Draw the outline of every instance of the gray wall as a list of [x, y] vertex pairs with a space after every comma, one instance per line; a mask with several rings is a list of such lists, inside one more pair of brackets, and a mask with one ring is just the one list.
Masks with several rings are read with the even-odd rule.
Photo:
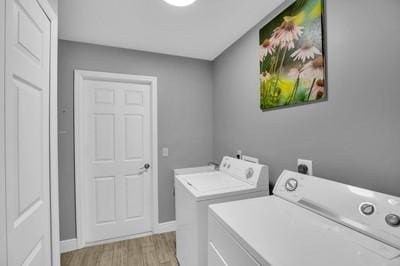
[[[68, 132], [59, 136], [59, 166], [60, 222], [61, 240], [76, 238], [75, 211], [73, 129], [73, 70], [78, 69], [114, 72], [154, 76], [158, 76], [158, 105], [159, 177], [159, 222], [174, 220], [173, 175], [172, 170], [176, 168], [206, 164], [212, 157], [212, 67], [210, 62], [198, 60], [107, 47], [64, 41], [59, 41], [59, 130]], [[161, 147], [169, 147], [169, 157], [161, 157]]]
[[271, 177], [274, 182], [283, 169], [296, 169], [297, 158], [312, 159], [316, 175], [375, 190], [400, 196], [400, 51], [400, 1], [351, 0], [347, 1], [327, 0], [328, 82], [329, 98], [327, 102], [261, 113], [259, 108], [258, 31], [272, 16], [267, 18], [216, 59], [214, 66], [214, 161], [226, 154], [233, 154], [239, 147], [247, 154], [260, 157], [261, 161], [271, 166]]

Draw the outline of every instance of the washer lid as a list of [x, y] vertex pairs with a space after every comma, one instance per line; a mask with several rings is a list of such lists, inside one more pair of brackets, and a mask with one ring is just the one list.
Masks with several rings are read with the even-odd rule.
[[396, 249], [374, 239], [364, 235], [287, 201], [273, 196], [210, 205], [210, 214], [218, 219], [234, 237], [238, 241], [260, 262], [269, 265], [291, 266], [296, 265], [319, 266], [335, 266], [340, 265], [363, 266], [389, 266], [400, 265], [400, 250]]
[[224, 190], [242, 187], [249, 188], [247, 187], [251, 187], [246, 183], [228, 175], [221, 172], [212, 172], [208, 173], [204, 173], [182, 176], [181, 179], [194, 189], [200, 193], [206, 193], [211, 191], [215, 191]]
[[176, 176], [175, 182], [179, 182], [181, 184], [195, 197], [197, 201], [200, 201], [218, 198], [232, 196], [241, 193], [250, 193], [260, 191], [267, 191], [266, 189], [260, 188], [256, 186], [251, 185], [246, 182], [236, 179], [236, 178], [219, 171], [215, 172], [186, 175], [182, 175]]

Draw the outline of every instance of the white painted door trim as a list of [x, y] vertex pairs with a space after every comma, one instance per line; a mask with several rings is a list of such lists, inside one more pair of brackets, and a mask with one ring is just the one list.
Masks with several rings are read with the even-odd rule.
[[84, 190], [84, 185], [83, 178], [84, 174], [83, 159], [82, 145], [81, 140], [83, 126], [82, 123], [83, 120], [81, 116], [82, 110], [79, 110], [81, 98], [81, 92], [84, 87], [84, 79], [112, 81], [121, 82], [139, 82], [145, 84], [149, 84], [151, 89], [151, 109], [152, 155], [152, 166], [153, 170], [152, 183], [152, 204], [153, 208], [152, 213], [152, 231], [153, 233], [158, 231], [158, 135], [157, 112], [157, 77], [143, 76], [115, 73], [100, 72], [81, 70], [74, 70], [74, 121], [75, 153], [75, 185], [77, 240], [78, 249], [86, 246], [84, 237], [85, 233], [84, 219], [85, 215], [82, 193]]
[[[132, 236], [130, 236], [127, 238], [117, 238], [112, 240], [124, 240], [143, 237], [152, 234], [159, 234], [176, 231], [176, 222], [175, 220], [167, 222], [157, 224], [157, 231], [151, 232], [150, 234], [148, 233], [140, 234]], [[60, 250], [61, 254], [64, 253], [76, 250], [78, 249], [77, 239], [73, 237], [73, 239], [64, 240], [60, 241]], [[94, 245], [103, 244], [103, 242], [97, 242], [98, 243], [92, 244]], [[105, 244], [107, 241], [104, 242]]]
[[5, 22], [5, 1], [1, 1], [0, 8], [0, 20], [1, 24], [0, 29], [0, 130], [0, 190], [1, 188], [0, 195], [0, 265], [7, 265], [7, 243], [6, 232], [7, 234], [6, 225], [6, 193], [5, 189], [6, 185], [5, 178], [5, 153], [4, 155], [5, 147], [5, 136], [4, 127], [5, 123], [4, 118], [4, 102], [5, 90], [4, 92], [5, 82], [4, 76], [5, 72]]
[[[57, 105], [57, 79], [58, 37], [58, 18], [57, 14], [53, 9], [47, 0], [36, 0], [48, 18], [51, 26], [50, 45], [50, 123], [50, 193], [51, 215], [52, 266], [60, 266], [59, 231], [59, 217], [58, 184], [58, 138]], [[4, 88], [5, 84], [4, 75], [5, 59], [4, 55], [5, 49], [5, 7], [6, 1], [1, 1], [0, 8], [0, 20], [2, 23], [0, 30], [0, 108], [0, 123], [1, 127], [0, 138], [0, 187], [5, 189], [5, 167], [4, 162], [5, 158], [4, 149]], [[6, 215], [5, 211], [6, 207], [5, 196], [6, 198], [5, 190], [0, 192], [0, 265], [6, 265], [7, 261], [6, 224]]]
[[50, 42], [50, 113], [49, 111], [50, 119], [50, 190], [51, 224], [52, 262], [53, 266], [59, 266], [60, 262], [59, 215], [59, 204], [58, 181], [58, 97], [57, 95], [58, 85], [58, 16], [48, 1], [49, 0], [37, 0], [37, 1], [49, 19], [51, 25]]

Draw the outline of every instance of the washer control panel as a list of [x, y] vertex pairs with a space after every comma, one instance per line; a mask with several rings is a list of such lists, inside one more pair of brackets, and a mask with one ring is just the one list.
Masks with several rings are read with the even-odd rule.
[[226, 156], [222, 160], [220, 166], [220, 171], [235, 177], [251, 185], [258, 186], [268, 186], [269, 182], [269, 171], [268, 166], [260, 164], [250, 162], [230, 157]]
[[390, 245], [400, 249], [400, 198], [393, 196], [369, 190], [336, 182], [323, 178], [316, 177], [285, 170], [280, 176], [274, 187], [273, 194], [277, 196], [285, 199], [337, 222], [351, 228], [364, 233], [377, 239], [382, 239]]

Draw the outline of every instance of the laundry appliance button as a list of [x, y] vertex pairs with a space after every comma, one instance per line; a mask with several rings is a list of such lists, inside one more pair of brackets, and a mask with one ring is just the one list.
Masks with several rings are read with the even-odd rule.
[[360, 208], [361, 213], [368, 216], [373, 214], [375, 212], [375, 208], [373, 204], [369, 203], [365, 203], [361, 205]]
[[399, 227], [400, 225], [400, 216], [399, 216], [395, 214], [388, 214], [385, 218], [387, 224], [393, 227]]

